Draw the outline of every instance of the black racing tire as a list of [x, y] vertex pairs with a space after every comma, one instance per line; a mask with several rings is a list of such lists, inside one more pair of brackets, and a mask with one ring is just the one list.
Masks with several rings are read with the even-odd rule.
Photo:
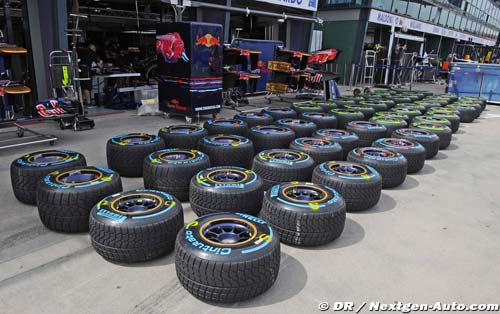
[[409, 125], [407, 123], [404, 119], [398, 118], [389, 117], [381, 116], [376, 116], [371, 118], [369, 121], [372, 121], [384, 126], [387, 131], [385, 136], [390, 137], [393, 131], [394, 131], [401, 128], [405, 128]]
[[408, 125], [410, 122], [410, 118], [408, 115], [392, 112], [394, 111], [380, 111], [382, 112], [377, 112], [374, 114], [374, 118], [377, 117], [377, 118], [379, 117], [394, 118], [401, 119], [405, 120]]
[[334, 109], [338, 108], [338, 106], [335, 102], [331, 101], [315, 101], [316, 104], [320, 106], [323, 110], [324, 113], [330, 113], [331, 110]]
[[450, 103], [448, 99], [439, 98], [435, 98], [435, 97], [433, 98], [427, 98], [423, 101], [429, 102], [436, 103], [440, 104], [441, 107], [443, 107], [449, 104]]
[[338, 124], [337, 119], [335, 115], [322, 112], [305, 112], [301, 114], [301, 118], [315, 123], [318, 129], [331, 128], [336, 129]]
[[376, 169], [382, 177], [382, 188], [391, 188], [399, 186], [405, 181], [407, 173], [408, 163], [405, 157], [401, 154], [390, 150], [377, 147], [366, 147], [362, 148], [357, 148], [351, 151], [346, 159], [349, 161], [368, 165]]
[[476, 117], [476, 109], [472, 107], [462, 106], [455, 104], [451, 105], [448, 105], [444, 108], [455, 110], [457, 110], [460, 114], [460, 122], [463, 123], [470, 123], [474, 121]]
[[394, 107], [396, 108], [392, 108], [391, 111], [396, 112], [394, 113], [405, 115], [409, 117], [410, 122], [417, 116], [423, 115], [421, 114], [423, 113], [419, 110], [413, 108], [405, 107]]
[[286, 149], [273, 149], [262, 151], [255, 156], [253, 163], [252, 170], [260, 176], [263, 182], [264, 191], [267, 191], [271, 187], [282, 182], [301, 181], [310, 181], [315, 164], [313, 159], [307, 154], [298, 150]]
[[358, 136], [359, 140], [358, 145], [360, 147], [364, 147], [371, 146], [372, 142], [378, 139], [386, 136], [387, 132], [387, 128], [383, 125], [373, 121], [352, 121], [347, 124], [346, 129], [348, 131], [354, 133]]
[[89, 232], [92, 245], [98, 254], [109, 261], [123, 263], [131, 263], [148, 261], [165, 255], [174, 250], [177, 234], [184, 224], [183, 210], [179, 201], [171, 195], [161, 191], [141, 189], [112, 195], [103, 199], [92, 208], [89, 220]]
[[357, 121], [366, 119], [363, 113], [357, 110], [347, 109], [334, 109], [330, 111], [337, 117], [338, 123], [338, 128], [341, 129], [345, 129], [348, 122], [353, 121]]
[[419, 122], [428, 123], [434, 123], [444, 125], [450, 128], [450, 130], [452, 125], [451, 122], [449, 120], [444, 118], [430, 115], [422, 115], [424, 116], [419, 116], [414, 118], [413, 123]]
[[248, 128], [251, 128], [258, 125], [270, 125], [274, 123], [274, 120], [272, 116], [268, 114], [264, 113], [249, 112], [249, 113], [240, 112], [240, 113], [235, 114], [234, 119], [238, 119], [244, 121], [248, 124]]
[[452, 133], [456, 133], [459, 130], [460, 126], [460, 118], [458, 115], [450, 113], [443, 113], [435, 112], [431, 112], [427, 115], [443, 118], [446, 119], [451, 123], [451, 127]]
[[370, 119], [375, 113], [376, 112], [374, 108], [368, 105], [364, 105], [358, 104], [359, 105], [347, 106], [343, 107], [346, 109], [356, 110], [362, 112], [366, 120]]
[[203, 126], [207, 130], [208, 134], [212, 135], [219, 134], [230, 134], [244, 136], [248, 136], [248, 125], [245, 121], [236, 119], [213, 119], [205, 122]]
[[273, 285], [278, 275], [280, 264], [280, 246], [279, 237], [274, 229], [262, 219], [241, 213], [225, 213], [221, 214], [207, 215], [188, 223], [178, 234], [175, 247], [175, 265], [177, 276], [182, 286], [195, 297], [205, 302], [228, 303], [233, 303], [247, 300], [265, 292]]
[[424, 166], [426, 157], [426, 151], [424, 147], [418, 142], [400, 138], [383, 138], [378, 140], [373, 143], [373, 147], [378, 147], [385, 148], [397, 152], [401, 154], [407, 159], [408, 165], [407, 173], [409, 174], [416, 173], [421, 170]]
[[422, 114], [424, 114], [426, 111], [426, 109], [424, 105], [417, 105], [413, 103], [412, 104], [408, 104], [402, 103], [404, 104], [398, 104], [393, 108], [404, 109], [417, 110]]
[[210, 161], [208, 155], [196, 150], [178, 149], [166, 149], [150, 153], [144, 160], [143, 182], [146, 189], [156, 190], [165, 192], [184, 202], [189, 200], [189, 189], [191, 178], [197, 173], [202, 170], [210, 167]]
[[350, 105], [354, 105], [359, 103], [353, 100], [343, 99], [333, 99], [334, 103], [336, 104], [338, 108], [343, 108], [345, 106]]
[[272, 187], [265, 195], [261, 213], [261, 217], [277, 230], [280, 237], [281, 242], [291, 245], [298, 246], [317, 246], [329, 243], [338, 238], [343, 233], [346, 216], [346, 205], [344, 200], [338, 192], [328, 187], [308, 182], [287, 182]]
[[386, 105], [387, 106], [388, 110], [394, 107], [396, 103], [395, 101], [388, 99], [383, 99], [378, 101], [377, 102], [377, 103], [381, 103]]
[[313, 135], [313, 137], [320, 138], [324, 138], [339, 143], [342, 147], [343, 155], [342, 160], [346, 159], [348, 153], [359, 145], [359, 137], [354, 133], [343, 130], [337, 129], [322, 129], [316, 131]]
[[313, 159], [316, 164], [319, 164], [327, 161], [336, 160], [341, 160], [343, 157], [343, 148], [339, 143], [329, 139], [324, 138], [304, 137], [303, 138], [299, 138], [290, 143], [290, 149], [301, 151], [309, 155]]
[[278, 120], [288, 118], [297, 118], [298, 116], [297, 112], [291, 108], [287, 107], [271, 108], [273, 107], [267, 107], [261, 110], [262, 114], [267, 114], [271, 116], [275, 121]]
[[64, 171], [55, 171], [45, 176], [40, 182], [37, 192], [37, 203], [39, 216], [43, 224], [48, 228], [52, 230], [64, 232], [80, 232], [87, 231], [89, 227], [89, 214], [94, 205], [105, 197], [122, 191], [122, 186], [121, 179], [118, 173], [110, 169], [99, 167], [82, 167]]
[[291, 108], [295, 110], [300, 117], [302, 113], [308, 112], [324, 112], [323, 108], [320, 106], [316, 104], [312, 103], [296, 103], [298, 104], [293, 104]]
[[256, 126], [250, 129], [249, 137], [253, 141], [254, 145], [255, 152], [258, 153], [265, 150], [279, 148], [288, 148], [290, 142], [295, 139], [295, 131], [287, 127], [272, 125], [267, 126]]
[[191, 209], [199, 216], [212, 213], [229, 212], [238, 212], [256, 215], [261, 209], [264, 190], [262, 180], [258, 174], [253, 171], [244, 168], [223, 166], [224, 167], [214, 167], [203, 170], [199, 172], [191, 179], [190, 188], [190, 197]]
[[482, 108], [480, 104], [478, 103], [464, 103], [458, 102], [453, 105], [457, 105], [463, 107], [470, 107], [475, 109], [475, 118], [476, 118], [480, 117], [482, 110]]
[[306, 137], [311, 136], [313, 132], [317, 131], [317, 127], [314, 122], [302, 119], [283, 119], [276, 121], [276, 125], [290, 128], [291, 129], [295, 132], [295, 137], [297, 138], [302, 137]]
[[392, 100], [396, 102], [394, 103], [409, 103], [413, 102], [411, 98], [409, 97], [402, 96], [398, 96], [396, 97], [392, 97]]
[[212, 166], [237, 166], [246, 168], [250, 168], [254, 154], [254, 149], [253, 142], [248, 138], [236, 135], [209, 135], [199, 141], [199, 150], [208, 155]]
[[389, 107], [387, 104], [387, 103], [382, 102], [378, 102], [374, 101], [375, 102], [367, 101], [363, 101], [365, 102], [360, 102], [359, 104], [364, 106], [368, 106], [372, 108], [377, 112], [383, 111], [387, 111]]
[[121, 176], [128, 177], [141, 177], [143, 174], [143, 162], [145, 157], [151, 153], [165, 148], [164, 140], [158, 136], [141, 133], [132, 133], [130, 134], [124, 134], [116, 136], [108, 140], [106, 147], [107, 164], [110, 169], [118, 172]]
[[13, 192], [17, 200], [26, 204], [36, 205], [36, 193], [39, 182], [49, 173], [57, 170], [62, 171], [80, 167], [86, 166], [86, 161], [84, 156], [77, 152], [66, 150], [48, 150], [30, 153], [18, 158], [11, 163], [10, 170], [11, 181]]
[[199, 140], [208, 135], [208, 131], [202, 127], [196, 125], [186, 124], [180, 124], [178, 125], [173, 125], [160, 129], [158, 135], [164, 140], [165, 144], [165, 148], [174, 148], [193, 149], [197, 149], [198, 144]]
[[432, 108], [440, 108], [442, 107], [441, 103], [437, 102], [419, 101], [420, 102], [416, 102], [413, 104], [424, 106], [426, 111], [427, 111]]
[[375, 169], [367, 165], [357, 163], [338, 161], [330, 161], [319, 165], [313, 170], [312, 182], [330, 187], [339, 192], [345, 200], [347, 212], [354, 212], [366, 210], [376, 205], [380, 201], [382, 186], [382, 177]]
[[399, 129], [394, 131], [392, 135], [393, 138], [397, 138], [406, 139], [411, 141], [420, 143], [425, 149], [426, 153], [426, 159], [430, 159], [434, 157], [439, 151], [440, 139], [437, 135], [428, 131], [421, 129], [407, 128]]
[[451, 128], [442, 124], [434, 123], [418, 122], [414, 122], [411, 124], [411, 128], [420, 129], [422, 129], [433, 133], [439, 136], [440, 141], [439, 142], [439, 149], [445, 149], [450, 145], [452, 138], [452, 133]]

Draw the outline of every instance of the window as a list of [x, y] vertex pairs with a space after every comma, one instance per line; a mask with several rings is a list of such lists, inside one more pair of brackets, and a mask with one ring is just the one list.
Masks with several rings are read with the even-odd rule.
[[408, 2], [409, 1], [395, 0], [393, 2], [391, 11], [398, 14], [405, 15], [407, 10]]
[[386, 11], [391, 11], [392, 5], [392, 1], [384, 0], [373, 0], [372, 3], [372, 7], [378, 9]]

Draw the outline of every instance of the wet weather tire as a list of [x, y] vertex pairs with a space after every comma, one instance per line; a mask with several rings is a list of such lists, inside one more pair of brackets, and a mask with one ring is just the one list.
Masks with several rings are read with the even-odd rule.
[[359, 142], [359, 138], [356, 134], [344, 130], [334, 129], [321, 129], [314, 133], [313, 137], [320, 138], [324, 138], [328, 140], [331, 140], [338, 143], [342, 146], [343, 155], [342, 160], [346, 159], [348, 153], [354, 148], [358, 147]]
[[254, 145], [255, 152], [258, 153], [264, 150], [279, 148], [288, 148], [289, 144], [295, 139], [295, 133], [291, 128], [286, 127], [270, 125], [268, 126], [256, 126], [250, 129], [250, 133], [249, 136], [252, 141]]
[[290, 145], [290, 149], [298, 150], [308, 154], [313, 159], [316, 164], [319, 164], [327, 161], [336, 160], [342, 160], [343, 156], [343, 151], [342, 146], [338, 143], [328, 139], [324, 138], [317, 138], [306, 137], [302, 138], [299, 138], [293, 141]]
[[426, 152], [424, 147], [419, 143], [415, 141], [411, 141], [406, 139], [392, 138], [383, 138], [374, 142], [373, 145], [375, 147], [379, 147], [388, 149], [399, 153], [403, 155], [407, 160], [408, 164], [407, 174], [415, 173], [419, 171], [424, 167], [426, 156]]
[[426, 153], [426, 159], [432, 158], [438, 153], [440, 140], [437, 135], [425, 130], [410, 128], [412, 129], [408, 129], [399, 129], [393, 132], [392, 137], [397, 138], [406, 139], [411, 141], [420, 143], [425, 149]]
[[190, 201], [192, 210], [199, 216], [212, 213], [229, 212], [236, 212], [247, 213], [256, 215], [260, 211], [264, 192], [262, 180], [254, 171], [238, 167], [225, 167], [213, 167], [199, 172], [191, 179], [190, 188]]
[[357, 163], [332, 161], [318, 165], [313, 172], [312, 182], [328, 186], [334, 189], [340, 193], [346, 202], [346, 211], [353, 212], [366, 210], [376, 205], [380, 199], [382, 187], [382, 177], [375, 169], [369, 166]]
[[195, 174], [202, 170], [210, 167], [210, 161], [208, 156], [200, 151], [181, 149], [166, 149], [152, 153], [145, 158], [143, 175], [144, 185], [146, 189], [159, 190], [170, 194], [181, 201], [187, 201], [189, 198], [189, 187], [191, 179]]
[[176, 148], [193, 149], [197, 149], [199, 140], [208, 135], [208, 131], [202, 127], [196, 125], [186, 124], [180, 124], [178, 125], [173, 125], [160, 129], [158, 135], [164, 140], [166, 148]]
[[301, 115], [303, 119], [311, 121], [315, 123], [318, 129], [329, 128], [331, 128], [336, 129], [338, 124], [336, 116], [332, 114], [313, 112], [306, 112]]
[[218, 119], [214, 120], [209, 120], [204, 123], [204, 128], [209, 132], [207, 133], [213, 135], [218, 134], [224, 134], [228, 135], [231, 134], [233, 135], [248, 136], [248, 124], [244, 121], [236, 119]]
[[100, 201], [91, 211], [89, 222], [89, 231], [92, 245], [98, 254], [110, 261], [125, 263], [144, 262], [164, 255], [174, 250], [176, 236], [178, 232], [184, 225], [182, 206], [176, 198], [164, 192], [152, 190], [135, 190], [109, 196]]
[[175, 249], [175, 266], [178, 279], [184, 288], [198, 299], [209, 302], [232, 303], [247, 300], [263, 293], [273, 285], [279, 273], [280, 259], [280, 242], [275, 230], [262, 219], [245, 214], [237, 213], [224, 213], [204, 216], [187, 224], [178, 234]]
[[344, 200], [338, 192], [328, 187], [308, 182], [294, 182], [292, 183], [283, 183], [272, 187], [265, 196], [261, 213], [261, 217], [269, 223], [272, 227], [276, 229], [282, 242], [288, 244], [298, 246], [316, 246], [326, 244], [338, 238], [342, 233], [344, 228], [346, 216], [346, 205]]
[[143, 173], [143, 162], [145, 157], [152, 152], [165, 148], [165, 143], [159, 136], [140, 133], [133, 133], [116, 136], [107, 141], [106, 152], [108, 167], [113, 170], [118, 172], [121, 176], [130, 177], [141, 177]]
[[359, 138], [358, 147], [364, 147], [371, 146], [372, 142], [378, 139], [386, 136], [387, 131], [386, 127], [376, 122], [370, 121], [352, 121], [346, 124], [346, 130], [350, 132], [355, 133]]
[[117, 173], [109, 169], [98, 167], [83, 167], [62, 172], [57, 171], [49, 174], [41, 181], [37, 193], [37, 203], [39, 215], [42, 222], [46, 227], [52, 230], [66, 232], [80, 232], [87, 231], [89, 227], [89, 214], [94, 205], [105, 197], [122, 191], [122, 185], [120, 177]]
[[274, 120], [273, 117], [268, 114], [264, 113], [242, 113], [235, 114], [234, 119], [245, 121], [248, 125], [248, 129], [258, 125], [269, 125], [273, 124]]
[[245, 137], [234, 135], [210, 135], [200, 140], [199, 145], [199, 150], [203, 152], [209, 156], [212, 166], [237, 166], [246, 168], [250, 168], [254, 154], [254, 147], [252, 141]]
[[412, 128], [421, 129], [428, 131], [435, 134], [439, 136], [439, 149], [445, 149], [450, 145], [452, 138], [452, 132], [450, 128], [444, 125], [439, 124], [435, 123], [417, 122], [413, 122], [411, 125]]
[[79, 167], [86, 166], [86, 162], [85, 157], [81, 154], [76, 152], [65, 150], [46, 150], [27, 154], [13, 161], [10, 167], [10, 174], [13, 192], [16, 198], [21, 202], [32, 205], [36, 205], [36, 194], [38, 185], [41, 179], [51, 172], [58, 170], [63, 171]]
[[283, 119], [276, 121], [277, 126], [287, 127], [291, 129], [295, 132], [295, 137], [297, 138], [302, 137], [306, 137], [311, 136], [311, 134], [317, 130], [317, 126], [314, 122], [302, 119]]

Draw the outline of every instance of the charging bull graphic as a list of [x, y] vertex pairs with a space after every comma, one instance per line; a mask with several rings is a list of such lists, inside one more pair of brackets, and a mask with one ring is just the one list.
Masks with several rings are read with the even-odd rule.
[[184, 42], [178, 32], [170, 33], [165, 35], [157, 36], [156, 41], [156, 49], [157, 53], [161, 54], [164, 58], [166, 63], [177, 63], [181, 59], [186, 62], [190, 61], [185, 52]]
[[211, 48], [209, 47], [216, 46], [220, 46], [220, 37], [215, 37], [209, 33], [208, 33], [201, 37], [197, 35], [196, 38], [196, 46], [202, 45]]

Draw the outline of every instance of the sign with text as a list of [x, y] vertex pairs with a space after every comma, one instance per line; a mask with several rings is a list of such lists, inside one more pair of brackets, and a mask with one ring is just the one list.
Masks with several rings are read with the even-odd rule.
[[257, 0], [257, 1], [269, 3], [284, 6], [290, 7], [298, 9], [302, 9], [312, 11], [317, 11], [318, 1], [320, 0]]

